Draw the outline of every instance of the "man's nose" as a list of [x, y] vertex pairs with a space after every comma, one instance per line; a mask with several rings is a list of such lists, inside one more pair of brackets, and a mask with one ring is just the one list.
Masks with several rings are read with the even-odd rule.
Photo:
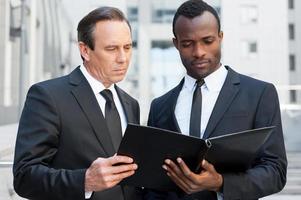
[[122, 63], [126, 62], [127, 58], [126, 53], [122, 48], [118, 53], [117, 60], [117, 62]]
[[194, 48], [193, 49], [193, 56], [198, 58], [203, 57], [206, 53], [206, 51], [205, 51], [203, 46], [200, 44], [195, 44]]

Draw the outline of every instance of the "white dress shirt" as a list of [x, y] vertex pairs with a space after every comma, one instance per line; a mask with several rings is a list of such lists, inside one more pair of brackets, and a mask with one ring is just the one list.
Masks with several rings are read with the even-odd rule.
[[[201, 86], [202, 94], [202, 108], [201, 119], [200, 123], [201, 125], [200, 132], [201, 139], [203, 136], [205, 131], [210, 117], [222, 87], [225, 81], [228, 72], [224, 66], [225, 65], [221, 65], [216, 71], [204, 78], [205, 83]], [[175, 115], [180, 129], [182, 134], [189, 135], [190, 118], [191, 112], [192, 103], [193, 95], [196, 85], [196, 79], [193, 78], [186, 74], [184, 78], [184, 84], [180, 93], [177, 100], [175, 111]], [[222, 200], [223, 198], [221, 193], [217, 193], [218, 200]]]
[[[113, 95], [113, 99], [115, 103], [116, 107], [120, 117], [122, 130], [122, 135], [124, 134], [127, 124], [126, 116], [125, 115], [121, 102], [115, 89], [114, 85], [112, 85], [108, 88], [105, 88], [103, 84], [90, 75], [85, 67], [81, 65], [80, 68], [80, 69], [84, 76], [87, 80], [93, 92], [101, 110], [104, 117], [105, 117], [105, 106], [106, 102], [105, 98], [99, 93], [105, 89], [109, 89], [112, 93]], [[93, 192], [92, 191], [90, 192], [85, 192], [85, 199], [90, 199], [92, 195]]]
[[[216, 71], [204, 78], [205, 83], [201, 86], [202, 94], [202, 109], [200, 125], [201, 124], [200, 134], [202, 139], [204, 133], [213, 109], [221, 89], [225, 81], [228, 72], [222, 64]], [[175, 111], [175, 115], [180, 129], [182, 134], [189, 135], [190, 118], [191, 112], [192, 103], [193, 95], [196, 85], [196, 79], [193, 78], [186, 74], [184, 78], [184, 84], [180, 93], [177, 100]]]
[[101, 109], [103, 115], [105, 118], [105, 107], [106, 101], [104, 97], [99, 93], [105, 89], [109, 89], [112, 92], [114, 101], [118, 112], [120, 117], [122, 130], [122, 135], [124, 134], [127, 124], [127, 120], [122, 105], [115, 88], [112, 84], [109, 88], [105, 88], [103, 84], [90, 75], [84, 66], [80, 66], [80, 69], [83, 74], [87, 80], [92, 89], [96, 99]]

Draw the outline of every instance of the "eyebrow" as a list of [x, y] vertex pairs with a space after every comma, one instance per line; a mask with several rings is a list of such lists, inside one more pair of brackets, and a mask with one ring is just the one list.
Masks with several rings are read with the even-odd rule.
[[180, 42], [189, 42], [194, 40], [192, 39], [182, 39], [184, 40], [180, 40]]
[[[105, 48], [115, 47], [119, 47], [119, 45], [117, 44], [108, 44], [110, 45], [106, 45]], [[133, 44], [132, 43], [128, 43], [123, 45], [121, 46], [133, 46]]]
[[213, 36], [206, 36], [201, 39], [215, 39], [217, 37]]

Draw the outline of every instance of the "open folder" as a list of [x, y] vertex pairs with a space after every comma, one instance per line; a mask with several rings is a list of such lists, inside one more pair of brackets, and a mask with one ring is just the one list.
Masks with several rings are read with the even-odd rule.
[[121, 184], [154, 189], [165, 191], [175, 191], [179, 189], [166, 174], [166, 172], [162, 167], [164, 160], [168, 158], [174, 161], [180, 156], [192, 171], [198, 172], [200, 170], [200, 162], [205, 159], [215, 166], [216, 170], [221, 173], [229, 171], [243, 171], [249, 168], [256, 155], [257, 152], [272, 132], [273, 127], [267, 127], [239, 132], [211, 138], [205, 140], [185, 135], [168, 130], [131, 124], [128, 124], [124, 135], [117, 153], [119, 155], [125, 155], [133, 158], [138, 167], [134, 175], [123, 180]]

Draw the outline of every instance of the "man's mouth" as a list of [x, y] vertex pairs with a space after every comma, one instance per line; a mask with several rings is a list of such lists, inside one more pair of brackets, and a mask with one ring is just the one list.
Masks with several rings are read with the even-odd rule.
[[209, 60], [203, 60], [201, 61], [196, 61], [192, 62], [192, 65], [199, 68], [202, 68], [206, 66], [210, 63]]

